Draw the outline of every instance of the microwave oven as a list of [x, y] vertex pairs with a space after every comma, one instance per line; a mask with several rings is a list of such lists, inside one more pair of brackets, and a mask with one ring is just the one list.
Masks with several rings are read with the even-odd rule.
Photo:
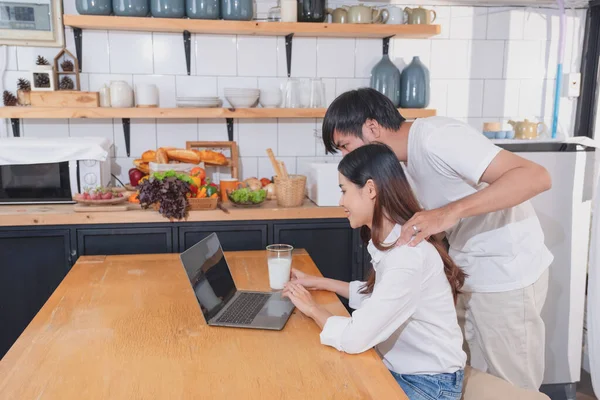
[[0, 139], [0, 204], [73, 203], [73, 195], [89, 188], [108, 185], [111, 177], [110, 168], [110, 161], [107, 157], [110, 144], [92, 139], [89, 143], [80, 139], [72, 141], [61, 139], [53, 143], [47, 143], [43, 140], [37, 141], [27, 140], [23, 138]]

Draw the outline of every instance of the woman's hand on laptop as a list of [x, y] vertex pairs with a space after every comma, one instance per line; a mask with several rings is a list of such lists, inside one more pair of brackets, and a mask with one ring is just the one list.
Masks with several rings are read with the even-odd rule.
[[312, 276], [294, 268], [292, 268], [291, 273], [291, 282], [301, 285], [308, 290], [318, 290], [322, 289], [319, 284], [321, 278], [316, 276]]
[[322, 328], [327, 320], [332, 314], [315, 302], [312, 295], [305, 287], [300, 284], [290, 281], [285, 285], [282, 293], [282, 297], [286, 297], [290, 299], [297, 309], [307, 316], [311, 318]]

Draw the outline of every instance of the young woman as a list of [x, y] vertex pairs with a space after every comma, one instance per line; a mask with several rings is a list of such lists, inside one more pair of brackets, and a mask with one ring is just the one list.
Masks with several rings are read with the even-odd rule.
[[[294, 269], [291, 280], [282, 293], [291, 300], [301, 312], [312, 318], [323, 329], [320, 335], [321, 343], [347, 353], [356, 354], [375, 347], [410, 400], [460, 399], [466, 355], [462, 349], [463, 339], [455, 311], [455, 301], [466, 276], [452, 261], [439, 241], [432, 237], [416, 246], [394, 246], [401, 233], [401, 225], [421, 209], [411, 190], [397, 157], [385, 144], [370, 144], [358, 148], [345, 156], [339, 165], [339, 181], [342, 192], [340, 203], [344, 208], [352, 228], [362, 227], [361, 233], [372, 259], [373, 270], [367, 282], [345, 282], [307, 275]], [[313, 301], [309, 290], [329, 290], [349, 299], [350, 306], [355, 310], [351, 317], [334, 316]]]

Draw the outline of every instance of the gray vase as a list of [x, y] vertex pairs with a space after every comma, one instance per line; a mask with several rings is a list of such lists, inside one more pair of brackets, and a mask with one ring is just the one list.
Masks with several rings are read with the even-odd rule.
[[186, 14], [189, 18], [194, 19], [208, 19], [215, 20], [220, 18], [220, 0], [186, 0]]
[[149, 15], [150, 9], [150, 0], [112, 0], [112, 3], [114, 14], [118, 16], [139, 17], [145, 17]]
[[112, 12], [112, 0], [76, 0], [76, 9], [79, 14], [84, 15], [110, 15]]
[[388, 97], [397, 108], [400, 103], [400, 79], [401, 75], [399, 70], [390, 59], [388, 55], [388, 46], [384, 41], [383, 57], [373, 68], [371, 72], [370, 87], [374, 89]]
[[243, 20], [248, 21], [252, 20], [254, 13], [254, 5], [253, 0], [221, 0], [221, 15], [224, 20]]
[[419, 57], [413, 57], [412, 62], [402, 71], [400, 89], [400, 107], [405, 108], [425, 108], [429, 105], [430, 97], [430, 81], [429, 72], [426, 66], [420, 61]]
[[164, 18], [180, 18], [185, 16], [185, 0], [151, 0], [151, 12], [153, 17]]

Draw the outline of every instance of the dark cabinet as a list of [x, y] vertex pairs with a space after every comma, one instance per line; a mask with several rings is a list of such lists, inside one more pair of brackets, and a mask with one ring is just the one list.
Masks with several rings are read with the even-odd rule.
[[347, 222], [335, 222], [309, 223], [274, 224], [274, 234], [273, 243], [291, 244], [295, 248], [304, 248], [309, 254], [323, 275], [326, 277], [344, 281], [350, 281], [360, 277], [362, 266], [361, 249], [357, 240], [359, 232], [354, 232]]
[[193, 227], [183, 227], [179, 228], [179, 251], [183, 252], [213, 232], [217, 234], [222, 247], [224, 251], [264, 250], [267, 245], [267, 234], [268, 230], [266, 224], [250, 223], [246, 225], [235, 224], [237, 225], [210, 225], [204, 224]]
[[174, 229], [170, 227], [133, 227], [129, 228], [115, 228], [81, 229], [77, 229], [77, 247], [79, 256], [86, 255], [110, 255], [143, 254], [170, 253], [175, 251], [173, 245], [174, 241], [173, 234]]
[[1, 359], [33, 318], [45, 303], [68, 272], [71, 266], [71, 246], [69, 229], [8, 229], [0, 231], [0, 356]]

